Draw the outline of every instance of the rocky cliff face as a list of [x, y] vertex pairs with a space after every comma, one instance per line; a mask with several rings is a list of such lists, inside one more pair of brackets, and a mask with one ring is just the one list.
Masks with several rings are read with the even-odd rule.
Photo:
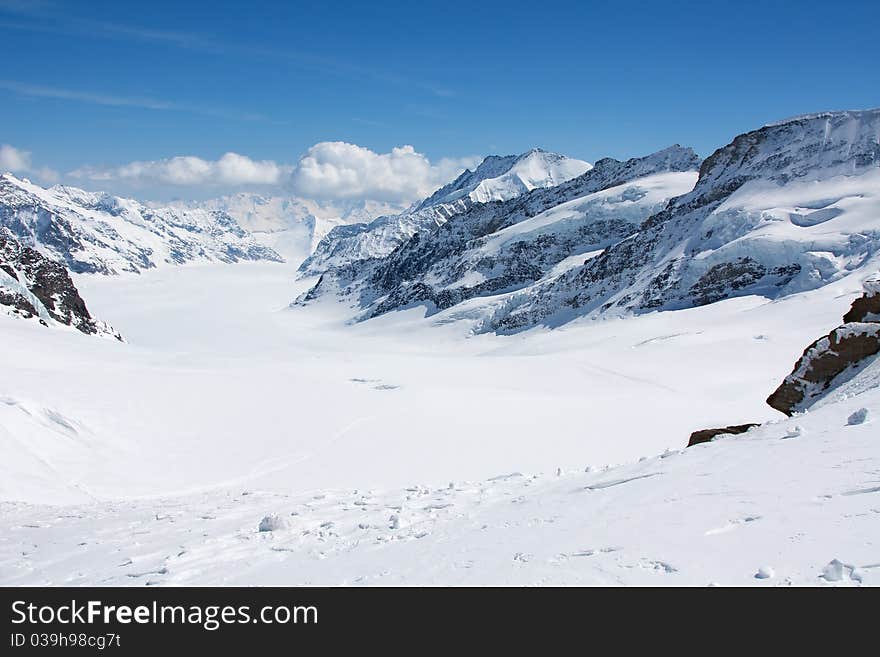
[[788, 415], [804, 410], [831, 390], [857, 373], [880, 353], [880, 280], [870, 280], [866, 283], [864, 295], [854, 302], [851, 309], [844, 317], [844, 323], [810, 345], [795, 365], [794, 369], [766, 401], [770, 406]]
[[9, 229], [22, 244], [34, 247], [78, 273], [116, 274], [122, 272], [136, 272], [167, 264], [181, 264], [194, 261], [235, 262], [242, 260], [264, 260], [281, 261], [281, 257], [271, 249], [259, 244], [228, 213], [201, 209], [171, 208], [153, 208], [132, 200], [61, 186], [45, 189], [9, 174], [0, 175], [0, 226]]
[[0, 305], [10, 314], [27, 319], [34, 319], [47, 326], [57, 323], [73, 327], [86, 334], [109, 336], [122, 341], [121, 336], [106, 324], [92, 317], [64, 266], [45, 257], [34, 249], [22, 245], [8, 229], [0, 227]]

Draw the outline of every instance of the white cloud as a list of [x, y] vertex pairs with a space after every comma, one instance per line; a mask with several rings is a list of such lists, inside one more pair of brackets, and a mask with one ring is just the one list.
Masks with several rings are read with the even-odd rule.
[[121, 166], [108, 168], [84, 167], [71, 172], [70, 175], [75, 178], [96, 181], [120, 181], [138, 184], [153, 184], [157, 183], [178, 186], [224, 185], [229, 186], [256, 185], [278, 185], [289, 169], [269, 160], [258, 161], [230, 151], [217, 160], [212, 161], [192, 156], [178, 156], [167, 159], [150, 161], [135, 161]]
[[2, 144], [0, 147], [0, 170], [16, 173], [29, 171], [31, 167], [31, 156], [30, 152], [20, 150], [8, 144]]
[[256, 160], [230, 151], [217, 160], [207, 160], [193, 156], [178, 156], [162, 160], [136, 161], [113, 167], [83, 167], [69, 173], [72, 178], [97, 182], [117, 182], [133, 186], [157, 186], [231, 188], [246, 186], [288, 186], [298, 196], [322, 201], [361, 200], [400, 204], [407, 204], [425, 197], [456, 176], [465, 168], [477, 165], [481, 158], [442, 159], [434, 163], [410, 146], [395, 147], [388, 153], [378, 153], [358, 145], [342, 142], [321, 142], [311, 147], [296, 165], [280, 164], [270, 160]]
[[285, 168], [271, 161], [256, 161], [244, 156], [231, 152], [226, 154], [215, 164], [220, 181], [235, 184], [276, 184], [280, 180]]
[[443, 159], [434, 164], [425, 156], [408, 145], [394, 148], [388, 153], [378, 153], [360, 146], [344, 142], [321, 142], [311, 147], [293, 169], [290, 179], [291, 186], [298, 195], [320, 199], [365, 199], [396, 202], [410, 202], [425, 197], [460, 173], [463, 169], [479, 162], [479, 158]]
[[58, 178], [58, 173], [47, 167], [39, 167], [35, 168], [32, 164], [31, 153], [14, 147], [8, 144], [0, 144], [0, 173], [8, 171], [14, 173], [31, 175], [42, 182], [51, 183], [55, 182]]

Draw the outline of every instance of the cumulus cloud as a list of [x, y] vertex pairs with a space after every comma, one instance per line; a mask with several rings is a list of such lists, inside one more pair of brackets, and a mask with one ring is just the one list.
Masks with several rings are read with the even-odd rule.
[[57, 172], [47, 167], [33, 167], [32, 162], [31, 153], [14, 147], [8, 144], [0, 144], [0, 172], [7, 172], [31, 175], [45, 182], [55, 182], [58, 177]]
[[270, 160], [255, 160], [240, 154], [229, 152], [218, 159], [213, 161], [191, 156], [179, 156], [166, 159], [150, 161], [135, 161], [121, 166], [108, 168], [92, 167], [84, 167], [71, 172], [70, 175], [75, 178], [96, 181], [120, 181], [138, 184], [144, 183], [153, 184], [157, 183], [179, 186], [223, 185], [228, 186], [261, 185], [278, 185], [289, 169]]
[[29, 171], [31, 167], [31, 155], [29, 152], [20, 150], [8, 144], [2, 144], [0, 147], [0, 170], [16, 173]]
[[393, 148], [389, 153], [377, 153], [367, 148], [344, 142], [323, 142], [313, 145], [294, 165], [282, 164], [269, 160], [256, 160], [230, 151], [215, 161], [192, 156], [178, 156], [160, 160], [136, 161], [113, 167], [83, 167], [68, 173], [74, 179], [105, 183], [116, 182], [133, 186], [155, 186], [231, 188], [257, 186], [285, 186], [299, 196], [320, 201], [364, 200], [398, 204], [407, 204], [425, 197], [469, 167], [476, 166], [481, 159], [474, 157], [454, 159], [446, 158], [433, 162], [409, 145]]
[[367, 148], [344, 142], [321, 142], [311, 147], [295, 166], [290, 176], [290, 185], [297, 194], [307, 197], [326, 200], [347, 199], [366, 199], [395, 202], [411, 202], [426, 196], [456, 176], [464, 169], [478, 164], [479, 158], [443, 159], [435, 163], [409, 145], [394, 148], [388, 153], [377, 153]]

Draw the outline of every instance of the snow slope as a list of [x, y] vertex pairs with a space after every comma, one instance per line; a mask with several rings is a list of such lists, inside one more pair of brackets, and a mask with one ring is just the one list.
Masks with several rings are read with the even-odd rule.
[[[880, 584], [880, 514], [876, 418], [880, 415], [880, 391], [875, 384], [858, 396], [826, 405], [802, 417], [772, 422], [745, 434], [611, 468], [574, 464], [572, 470], [507, 472], [477, 481], [413, 479], [406, 488], [363, 489], [350, 487], [289, 494], [235, 487], [180, 497], [54, 507], [10, 502], [0, 504], [0, 582], [9, 585], [414, 585], [664, 585], [847, 586]], [[868, 423], [848, 425], [847, 416], [858, 407], [870, 409]]]
[[[468, 321], [452, 322], [453, 308], [425, 323], [417, 309], [350, 327], [333, 300], [309, 308], [285, 309], [291, 286], [288, 266], [244, 264], [156, 270], [138, 277], [78, 277], [77, 281], [96, 314], [110, 316], [129, 344], [118, 344], [50, 331], [3, 316], [5, 386], [0, 393], [28, 407], [44, 408], [80, 423], [96, 441], [115, 446], [95, 452], [60, 433], [48, 433], [28, 477], [0, 476], [0, 493], [4, 498], [60, 502], [86, 497], [106, 498], [165, 494], [242, 480], [250, 485], [303, 489], [339, 486], [390, 486], [448, 477], [482, 478], [506, 469], [543, 469], [585, 461], [619, 462], [683, 445], [693, 429], [771, 418], [777, 413], [763, 403], [808, 343], [837, 324], [861, 285], [857, 282], [821, 290], [814, 301], [799, 297], [777, 304], [750, 297], [702, 309], [652, 315], [633, 321], [588, 322], [558, 333], [541, 331], [501, 339], [488, 335], [467, 339]], [[88, 474], [81, 476], [54, 462], [51, 445], [59, 443], [77, 450]], [[4, 411], [18, 423], [36, 423], [34, 417], [7, 406]], [[729, 375], [707, 377], [706, 364]], [[35, 450], [32, 441], [14, 449]]]
[[[458, 583], [821, 584], [820, 572], [833, 558], [857, 567], [862, 583], [874, 583], [877, 532], [875, 420], [880, 413], [875, 386], [840, 402], [737, 438], [679, 452], [694, 429], [781, 417], [763, 402], [809, 341], [835, 327], [862, 287], [856, 276], [776, 301], [746, 296], [705, 307], [618, 320], [574, 322], [558, 330], [468, 337], [468, 321], [451, 321], [455, 307], [425, 321], [416, 309], [348, 327], [337, 303], [328, 299], [308, 308], [287, 309], [292, 273], [286, 264], [162, 268], [139, 276], [76, 278], [98, 313], [111, 315], [130, 343], [113, 343], [0, 317], [6, 348], [0, 410], [0, 580], [3, 584]], [[288, 528], [273, 533], [256, 531], [263, 516], [280, 513]], [[846, 417], [863, 406], [872, 414], [864, 425], [846, 426]], [[764, 565], [777, 572], [771, 580], [753, 579]], [[798, 439], [781, 439], [800, 425]]]
[[227, 212], [169, 207], [150, 207], [136, 201], [64, 186], [56, 186], [46, 189], [7, 173], [0, 176], [0, 226], [8, 228], [25, 246], [32, 246], [48, 257], [63, 263], [73, 272], [111, 274], [123, 272], [139, 272], [159, 266], [192, 262], [236, 262], [244, 260], [281, 260], [280, 256], [271, 249], [259, 244]]

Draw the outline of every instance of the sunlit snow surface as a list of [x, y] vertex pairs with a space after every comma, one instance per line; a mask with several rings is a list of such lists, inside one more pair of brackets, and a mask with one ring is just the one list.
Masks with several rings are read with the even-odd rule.
[[[845, 565], [829, 569], [835, 584], [880, 583], [880, 394], [873, 366], [848, 388], [806, 415], [786, 420], [763, 403], [807, 345], [836, 325], [862, 287], [855, 276], [774, 302], [750, 296], [691, 310], [649, 314], [634, 319], [573, 322], [558, 330], [535, 329], [514, 336], [470, 335], [468, 320], [450, 321], [450, 310], [425, 320], [419, 308], [348, 326], [335, 300], [303, 309], [286, 306], [309, 281], [293, 282], [293, 265], [244, 264], [169, 268], [136, 276], [76, 278], [92, 312], [113, 322], [129, 341], [121, 345], [0, 316], [4, 348], [0, 410], [0, 584], [697, 584], [825, 584], [824, 570], [835, 558]], [[681, 451], [694, 429], [774, 420], [750, 433]], [[262, 518], [275, 514], [287, 520], [279, 530], [258, 532]], [[848, 418], [862, 407], [868, 410], [865, 422], [848, 426]], [[772, 578], [754, 578], [760, 569], [773, 571]]]

